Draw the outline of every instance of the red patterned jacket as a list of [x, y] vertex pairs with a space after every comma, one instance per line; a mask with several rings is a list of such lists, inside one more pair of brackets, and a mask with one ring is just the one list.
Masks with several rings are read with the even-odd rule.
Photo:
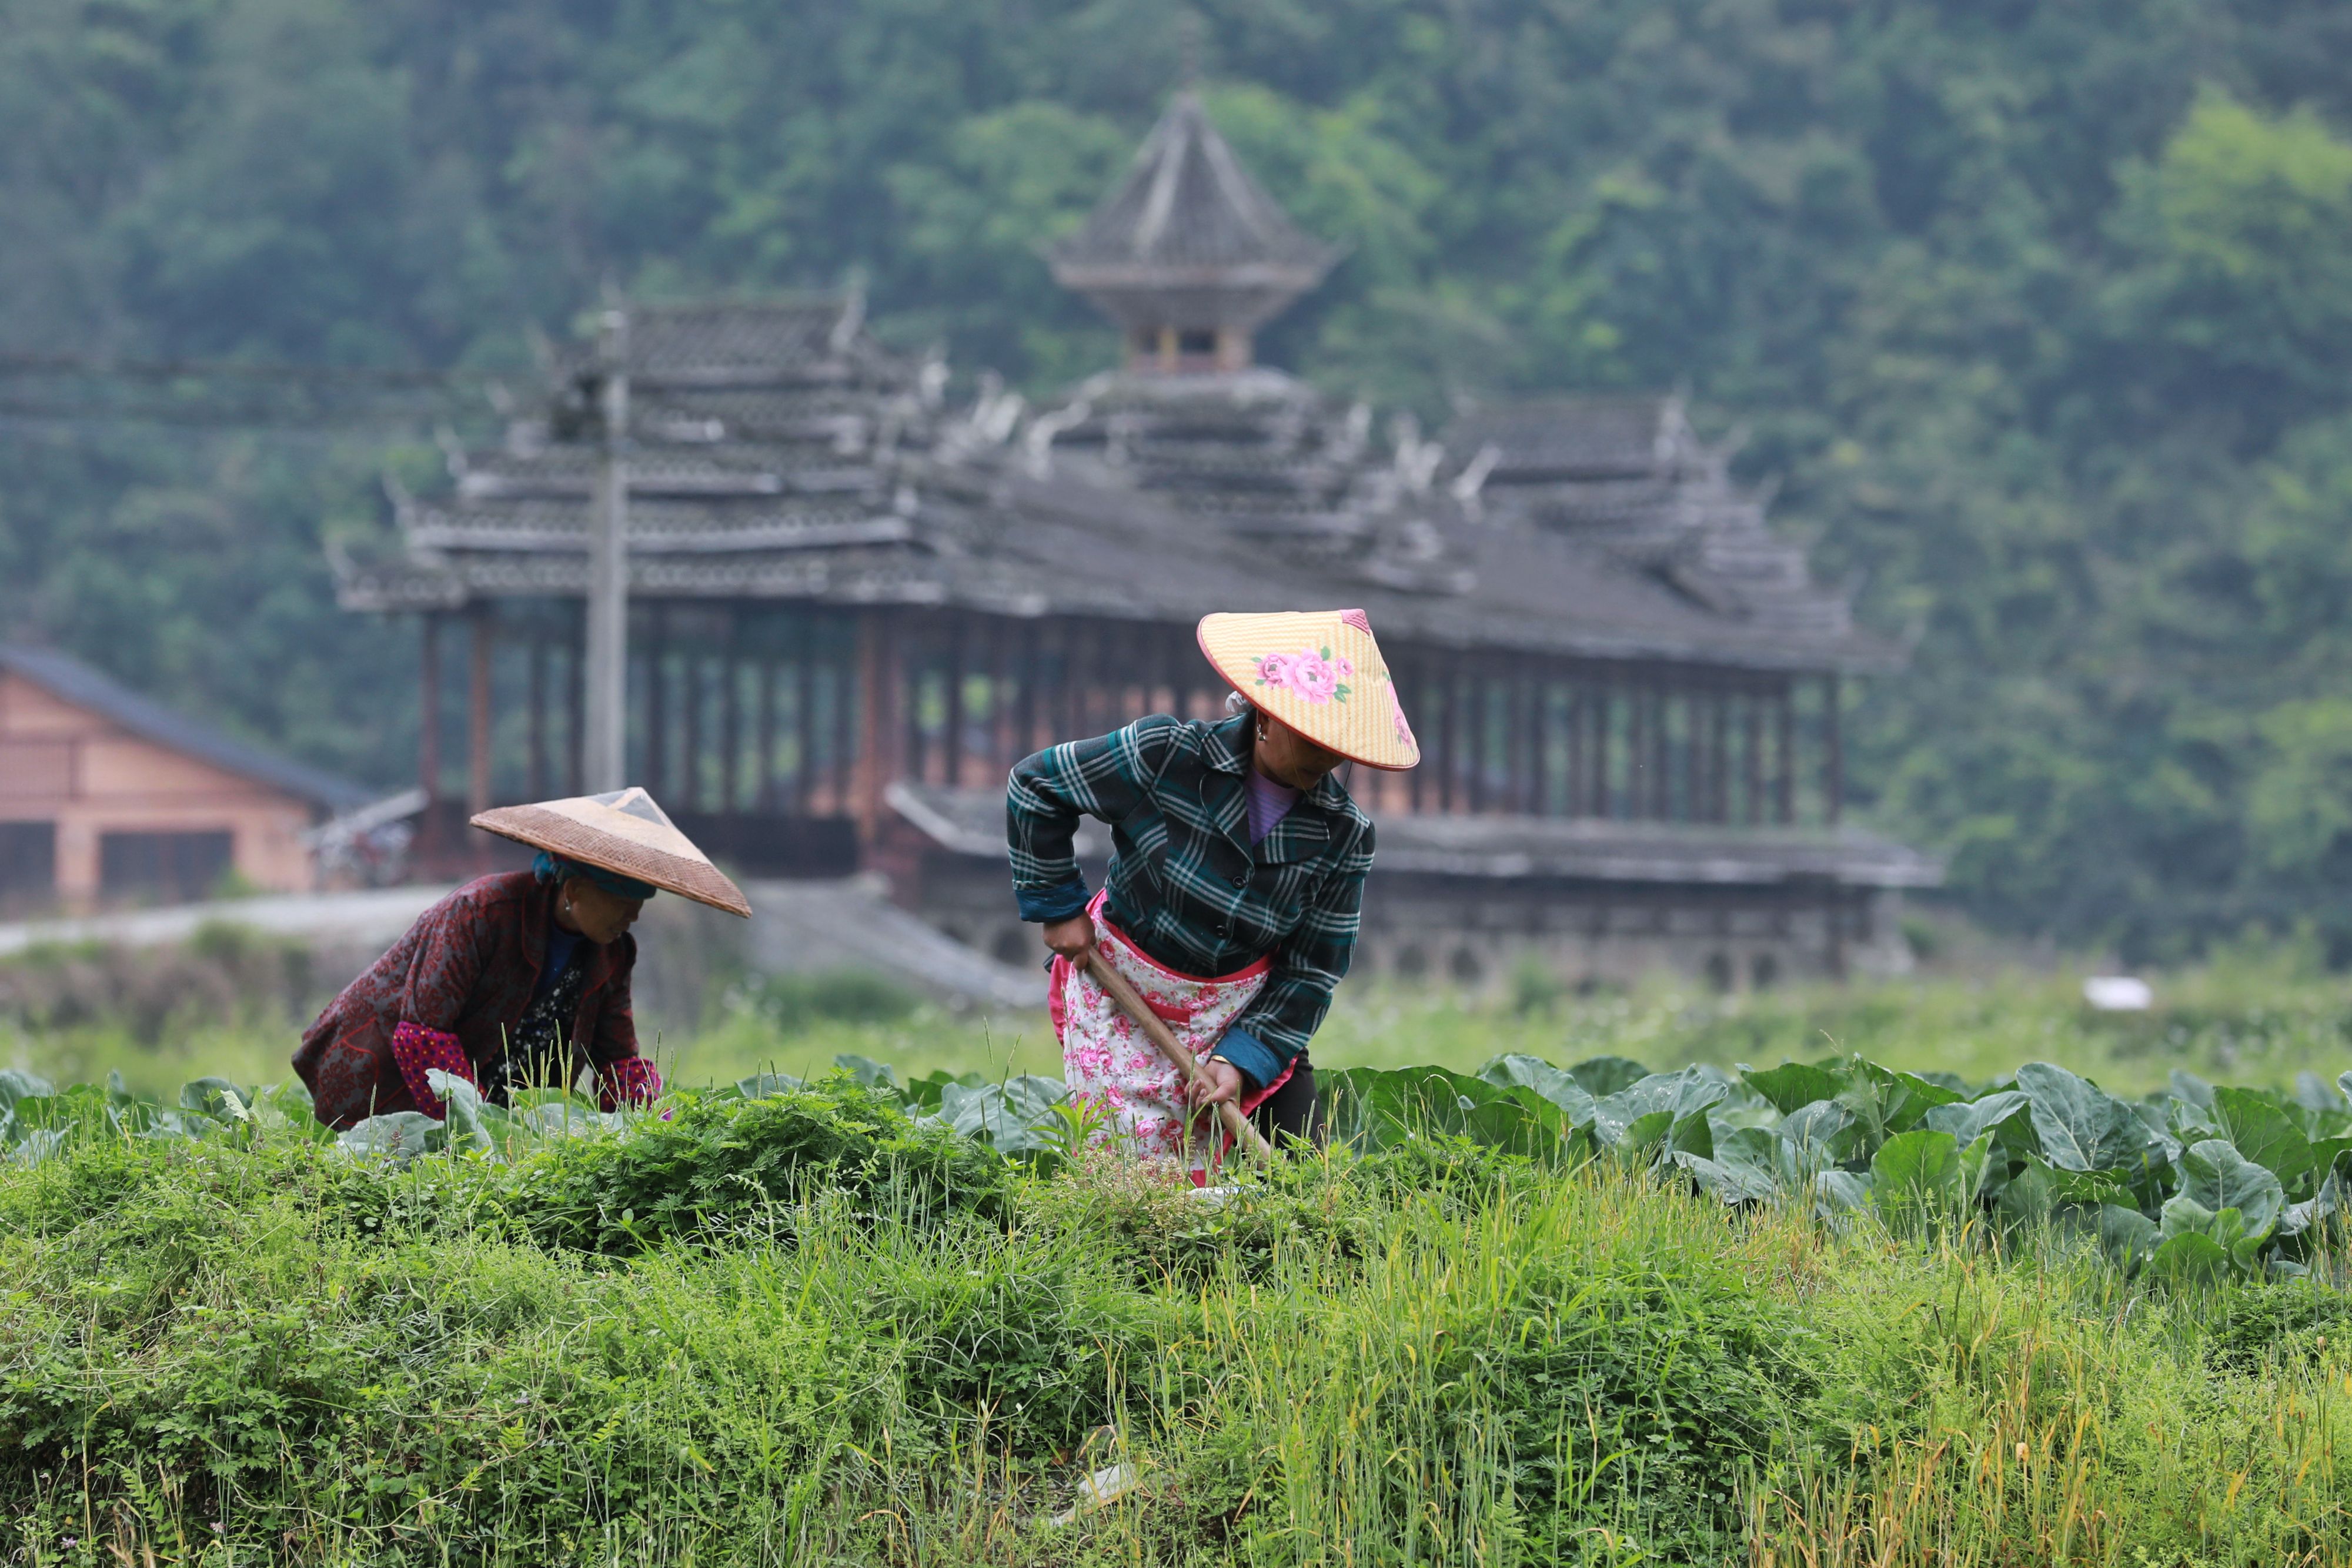
[[[367, 1115], [420, 1109], [393, 1055], [394, 1032], [403, 1023], [455, 1035], [479, 1078], [482, 1068], [499, 1056], [531, 1001], [544, 954], [554, 888], [525, 872], [488, 875], [462, 887], [425, 912], [404, 937], [329, 1005], [303, 1036], [292, 1065], [312, 1092], [317, 1115], [327, 1124], [343, 1129]], [[627, 934], [610, 945], [591, 947], [572, 1035], [574, 1082], [583, 1067], [594, 1068], [601, 1082], [612, 1078], [615, 1064], [639, 1057], [629, 990], [635, 943]]]

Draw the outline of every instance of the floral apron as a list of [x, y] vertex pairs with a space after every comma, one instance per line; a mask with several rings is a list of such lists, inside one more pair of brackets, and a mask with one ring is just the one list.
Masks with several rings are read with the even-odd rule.
[[[1072, 1099], [1096, 1103], [1108, 1113], [1110, 1124], [1097, 1143], [1129, 1149], [1139, 1157], [1181, 1162], [1197, 1185], [1205, 1181], [1208, 1167], [1230, 1147], [1213, 1113], [1190, 1111], [1178, 1072], [1093, 977], [1057, 955], [1051, 966], [1049, 1005]], [[1268, 980], [1272, 959], [1265, 956], [1230, 975], [1207, 979], [1168, 969], [1142, 952], [1104, 913], [1106, 894], [1098, 892], [1087, 911], [1094, 923], [1097, 950], [1113, 964], [1196, 1059], [1205, 1059]], [[1291, 1076], [1288, 1065], [1277, 1079], [1239, 1101], [1244, 1113], [1253, 1110]]]

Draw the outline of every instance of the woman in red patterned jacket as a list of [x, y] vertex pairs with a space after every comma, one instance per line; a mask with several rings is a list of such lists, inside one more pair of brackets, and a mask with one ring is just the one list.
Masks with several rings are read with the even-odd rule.
[[437, 1068], [474, 1083], [495, 1104], [523, 1087], [572, 1086], [590, 1072], [605, 1110], [649, 1100], [660, 1092], [660, 1076], [640, 1054], [629, 999], [636, 943], [627, 933], [647, 898], [662, 888], [748, 917], [742, 894], [677, 831], [644, 789], [495, 810], [474, 817], [473, 824], [540, 850], [533, 870], [482, 877], [433, 905], [393, 948], [344, 990], [305, 1033], [292, 1064], [311, 1090], [319, 1119], [341, 1129], [370, 1115], [413, 1110], [438, 1118], [445, 1113], [427, 1074]]

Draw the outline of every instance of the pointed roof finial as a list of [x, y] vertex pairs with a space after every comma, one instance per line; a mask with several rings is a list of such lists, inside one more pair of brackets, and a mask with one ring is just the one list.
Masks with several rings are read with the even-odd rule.
[[1254, 329], [1321, 280], [1340, 253], [1301, 231], [1255, 182], [1205, 115], [1196, 90], [1181, 89], [1134, 158], [1127, 177], [1076, 233], [1053, 246], [1047, 254], [1056, 280], [1087, 297], [1123, 327]]

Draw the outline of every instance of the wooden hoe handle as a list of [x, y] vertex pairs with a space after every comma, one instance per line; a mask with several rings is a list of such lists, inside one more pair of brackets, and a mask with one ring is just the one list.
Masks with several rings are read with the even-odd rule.
[[[1089, 949], [1087, 967], [1096, 980], [1168, 1061], [1189, 1088], [1203, 1079], [1195, 1058], [1098, 949]], [[1271, 1156], [1274, 1148], [1231, 1101], [1218, 1103], [1215, 1108], [1222, 1126], [1238, 1144], [1255, 1155]]]

